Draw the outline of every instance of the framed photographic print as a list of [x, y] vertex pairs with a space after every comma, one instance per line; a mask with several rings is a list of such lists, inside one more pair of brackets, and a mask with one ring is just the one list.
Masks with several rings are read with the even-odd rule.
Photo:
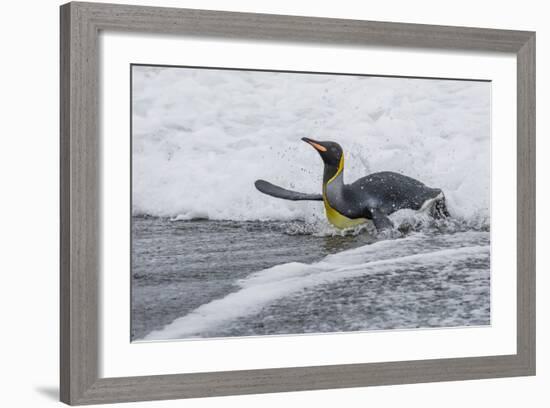
[[535, 374], [535, 36], [530, 32], [88, 3], [70, 3], [61, 7], [61, 399], [68, 405], [274, 392], [529, 375]]

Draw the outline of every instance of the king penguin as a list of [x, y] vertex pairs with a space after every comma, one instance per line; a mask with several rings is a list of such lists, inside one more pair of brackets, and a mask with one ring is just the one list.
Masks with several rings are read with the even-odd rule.
[[357, 226], [371, 220], [378, 231], [394, 227], [388, 216], [392, 213], [402, 209], [410, 209], [420, 211], [428, 211], [433, 218], [445, 218], [450, 216], [445, 203], [445, 198], [441, 189], [429, 187], [417, 180], [401, 174], [389, 171], [378, 172], [363, 177], [350, 184], [344, 184], [344, 156], [342, 147], [337, 143], [329, 141], [318, 141], [304, 137], [302, 140], [312, 146], [319, 154], [324, 163], [322, 194], [311, 194], [292, 191], [272, 184], [264, 180], [257, 180], [255, 184], [256, 188], [263, 193], [278, 198], [297, 201], [302, 200], [323, 201], [327, 218], [332, 225], [339, 229], [345, 229]]

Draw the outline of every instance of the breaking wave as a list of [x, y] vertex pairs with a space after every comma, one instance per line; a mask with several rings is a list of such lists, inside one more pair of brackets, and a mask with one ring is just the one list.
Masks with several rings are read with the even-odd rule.
[[339, 142], [345, 149], [347, 183], [375, 171], [389, 170], [402, 173], [444, 190], [450, 212], [460, 220], [481, 225], [488, 222], [490, 193], [490, 83], [460, 81], [212, 70], [181, 68], [149, 68], [133, 67], [133, 214], [159, 216], [183, 220], [200, 218], [222, 220], [302, 220], [312, 224], [324, 222], [323, 208], [320, 202], [293, 202], [275, 199], [259, 193], [252, 184], [259, 177], [288, 188], [306, 192], [319, 192], [321, 187], [322, 163], [315, 151], [299, 140], [304, 136]]

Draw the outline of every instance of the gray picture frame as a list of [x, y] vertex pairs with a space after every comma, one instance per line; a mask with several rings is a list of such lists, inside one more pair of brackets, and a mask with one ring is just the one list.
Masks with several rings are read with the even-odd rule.
[[[72, 2], [60, 8], [61, 33], [60, 180], [61, 247], [60, 252], [60, 401], [73, 405], [308, 390], [535, 375], [535, 32], [395, 23], [229, 12]], [[98, 36], [101, 30], [241, 39], [331, 44], [361, 47], [368, 45], [515, 53], [517, 59], [517, 353], [512, 355], [287, 368], [115, 378], [99, 378], [98, 363], [100, 237], [99, 210], [100, 187], [99, 182], [100, 151], [99, 146], [99, 67]]]

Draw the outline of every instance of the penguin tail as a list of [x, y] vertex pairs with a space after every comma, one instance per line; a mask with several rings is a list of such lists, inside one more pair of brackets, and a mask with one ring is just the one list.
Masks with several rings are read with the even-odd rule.
[[446, 205], [445, 197], [442, 191], [437, 197], [430, 210], [430, 215], [435, 219], [443, 219], [447, 218], [451, 216]]
[[267, 195], [278, 198], [287, 200], [298, 201], [322, 201], [323, 199], [322, 194], [311, 194], [298, 192], [282, 188], [264, 180], [257, 180], [254, 184], [257, 189], [261, 192]]

